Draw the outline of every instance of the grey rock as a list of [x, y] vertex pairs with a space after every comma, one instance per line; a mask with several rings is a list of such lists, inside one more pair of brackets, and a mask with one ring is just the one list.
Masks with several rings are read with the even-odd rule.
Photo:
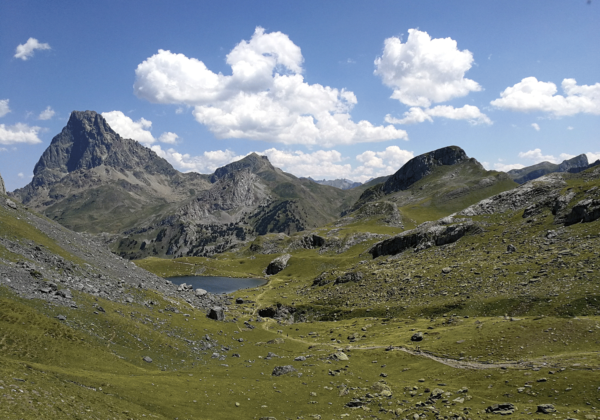
[[272, 275], [276, 274], [280, 272], [287, 267], [287, 265], [291, 256], [290, 254], [285, 254], [276, 258], [270, 263], [266, 269], [265, 273], [268, 275]]
[[195, 294], [197, 297], [201, 297], [207, 295], [208, 292], [206, 290], [199, 288], [195, 290]]
[[581, 222], [591, 222], [597, 220], [600, 216], [600, 200], [590, 199], [584, 199], [576, 204], [571, 210], [569, 214], [566, 215], [565, 220], [565, 225], [570, 225]]
[[0, 173], [0, 194], [5, 195], [6, 195], [6, 191], [4, 182], [2, 177]]
[[15, 202], [10, 199], [6, 198], [5, 201], [6, 205], [12, 209], [16, 210], [17, 208], [17, 204], [16, 206]]
[[284, 365], [286, 366], [277, 366], [273, 369], [272, 376], [280, 376], [297, 371], [293, 366], [289, 365]]
[[511, 403], [502, 403], [500, 404], [495, 404], [486, 408], [486, 413], [505, 415], [509, 415], [514, 413], [517, 409], [518, 408]]
[[435, 222], [427, 222], [414, 229], [402, 233], [394, 237], [375, 244], [368, 252], [375, 258], [384, 255], [395, 255], [411, 248], [419, 250], [435, 245], [439, 246], [455, 242], [467, 234], [472, 233], [476, 233], [480, 231], [479, 226], [469, 219], [452, 225], [444, 225], [443, 220]]
[[235, 301], [236, 303], [237, 304], [243, 304], [244, 302], [243, 298], [238, 297], [238, 299], [237, 297]]
[[411, 341], [418, 342], [423, 340], [424, 336], [422, 332], [417, 332], [411, 336]]
[[512, 253], [516, 252], [517, 250], [517, 249], [513, 244], [509, 244], [507, 247], [507, 252]]
[[145, 356], [141, 359], [144, 361], [148, 363], [152, 363], [153, 361], [149, 356]]
[[549, 414], [554, 413], [557, 411], [553, 405], [551, 404], [541, 404], [537, 406], [537, 410], [536, 412], [544, 414]]
[[225, 318], [224, 309], [221, 307], [213, 307], [209, 309], [208, 318], [213, 319], [219, 321], [223, 321]]
[[62, 315], [59, 315], [55, 318], [58, 319], [60, 321], [66, 321], [67, 317], [66, 319], [66, 316]]
[[306, 357], [304, 356], [296, 356], [298, 357], [294, 358], [294, 361], [306, 361]]

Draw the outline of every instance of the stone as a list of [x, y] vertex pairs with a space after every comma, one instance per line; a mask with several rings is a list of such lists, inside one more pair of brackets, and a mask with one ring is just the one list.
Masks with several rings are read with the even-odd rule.
[[292, 256], [289, 254], [285, 254], [281, 256], [276, 258], [270, 262], [265, 271], [266, 275], [272, 275], [276, 274], [280, 272], [287, 267], [289, 260]]
[[60, 321], [66, 321], [67, 317], [66, 319], [66, 316], [62, 315], [58, 315], [57, 317], [56, 315], [56, 319], [58, 319]]
[[208, 315], [207, 314], [208, 318], [219, 321], [224, 321], [225, 317], [224, 310], [222, 307], [214, 307], [210, 308]]
[[144, 361], [148, 363], [152, 363], [153, 361], [149, 356], [145, 356], [141, 359]]
[[17, 205], [10, 199], [7, 198], [5, 201], [7, 206], [11, 208], [12, 209], [16, 210], [17, 209]]
[[556, 411], [555, 407], [551, 404], [541, 404], [537, 406], [537, 410], [536, 412], [544, 414], [548, 414], [555, 413]]
[[349, 359], [349, 358], [345, 353], [340, 351], [333, 354], [331, 356], [332, 359], [340, 361], [348, 361]]
[[294, 361], [306, 361], [306, 357], [304, 356], [299, 356], [295, 358], [294, 357]]
[[452, 268], [450, 267], [446, 267], [442, 269], [442, 273], [445, 274], [449, 274], [452, 270]]
[[411, 341], [416, 342], [422, 341], [424, 337], [423, 333], [422, 332], [418, 332], [414, 334], [413, 334], [411, 338]]
[[441, 399], [443, 397], [444, 391], [438, 388], [436, 388], [432, 390], [430, 394], [430, 399], [433, 400]]
[[486, 413], [505, 415], [509, 415], [514, 413], [517, 409], [518, 408], [511, 403], [502, 403], [500, 404], [495, 404], [486, 408]]
[[244, 300], [242, 298], [238, 297], [235, 302], [237, 303], [235, 304], [243, 304], [244, 302]]
[[513, 244], [509, 244], [507, 247], [507, 252], [512, 253], [516, 252], [517, 250], [517, 249]]
[[199, 288], [195, 290], [195, 294], [197, 297], [201, 297], [207, 295], [208, 292], [206, 290]]
[[293, 366], [289, 365], [284, 365], [286, 366], [277, 366], [273, 369], [272, 376], [280, 376], [297, 371]]
[[2, 177], [0, 174], [0, 194], [5, 195], [6, 195], [6, 191], [4, 182]]

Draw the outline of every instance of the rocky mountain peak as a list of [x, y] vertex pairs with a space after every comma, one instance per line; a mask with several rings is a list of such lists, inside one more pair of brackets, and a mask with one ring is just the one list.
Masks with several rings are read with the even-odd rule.
[[435, 167], [446, 165], [453, 165], [469, 159], [464, 150], [457, 146], [449, 146], [417, 156], [410, 160], [385, 182], [383, 186], [383, 193], [388, 194], [406, 189], [424, 177], [430, 174]]
[[231, 163], [217, 169], [215, 171], [211, 178], [211, 182], [213, 183], [231, 173], [240, 171], [244, 169], [248, 169], [252, 173], [256, 174], [268, 170], [274, 171], [275, 169], [266, 156], [261, 156], [255, 153], [252, 153], [242, 159]]
[[[589, 165], [588, 159], [586, 154], [581, 154], [579, 155], [567, 160], [564, 160], [559, 166], [557, 172], [572, 172], [573, 169], [582, 169], [580, 170], [586, 169]], [[580, 171], [575, 171], [578, 172]]]

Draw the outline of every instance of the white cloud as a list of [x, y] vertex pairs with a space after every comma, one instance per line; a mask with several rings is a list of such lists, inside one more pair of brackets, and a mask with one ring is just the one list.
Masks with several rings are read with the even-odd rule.
[[566, 153], [562, 153], [559, 155], [560, 161], [567, 160], [571, 159], [575, 157], [575, 155], [570, 154]]
[[9, 99], [3, 99], [5, 100], [0, 100], [0, 117], [2, 117], [11, 112], [9, 105]]
[[493, 166], [494, 169], [498, 171], [507, 172], [514, 169], [521, 169], [525, 167], [524, 165], [520, 164], [511, 164], [495, 163]]
[[541, 149], [537, 148], [526, 152], [519, 152], [518, 157], [524, 159], [532, 160], [535, 163], [543, 162], [544, 161], [548, 161], [552, 163], [558, 163], [557, 159], [551, 155], [542, 155]]
[[177, 114], [182, 114], [184, 111], [183, 107], [178, 107], [175, 112]]
[[568, 130], [573, 130], [574, 128], [572, 126], [568, 126], [567, 129]]
[[235, 152], [228, 150], [207, 151], [199, 156], [192, 156], [188, 154], [182, 154], [171, 148], [165, 150], [159, 145], [155, 145], [150, 148], [161, 157], [165, 159], [176, 168], [186, 172], [192, 171], [200, 173], [212, 173], [217, 168], [245, 157], [237, 155]]
[[156, 141], [149, 130], [151, 130], [152, 122], [140, 117], [139, 121], [134, 121], [129, 117], [125, 115], [120, 111], [103, 112], [102, 115], [106, 120], [113, 130], [115, 130], [121, 137], [135, 140], [146, 145], [152, 144]]
[[35, 50], [46, 50], [50, 49], [50, 45], [46, 43], [40, 43], [37, 39], [33, 38], [29, 38], [25, 44], [21, 44], [17, 46], [15, 55], [14, 56], [15, 58], [19, 58], [23, 60], [27, 60], [33, 56]]
[[540, 131], [540, 128], [538, 124], [536, 123], [532, 123], [531, 125], [536, 131]]
[[39, 120], [48, 120], [52, 118], [55, 114], [55, 112], [49, 105], [45, 110], [40, 113], [38, 117]]
[[305, 83], [302, 74], [303, 57], [300, 48], [291, 41], [288, 36], [280, 32], [265, 33], [264, 29], [257, 27], [250, 41], [241, 41], [227, 56], [227, 64], [231, 65], [232, 75], [217, 74], [208, 69], [202, 61], [162, 50], [137, 66], [134, 87], [135, 95], [151, 102], [194, 106], [193, 114], [198, 122], [205, 125], [219, 138], [241, 138], [291, 144], [317, 145], [321, 147], [408, 138], [407, 133], [392, 126], [375, 126], [367, 121], [353, 122], [349, 113], [358, 100], [351, 91], [314, 84]]
[[0, 124], [0, 144], [9, 145], [9, 144], [22, 143], [34, 144], [41, 143], [41, 141], [38, 137], [38, 133], [42, 128], [35, 126], [29, 126], [26, 124], [18, 123], [11, 126], [7, 126], [3, 124]]
[[[341, 153], [335, 150], [320, 150], [308, 153], [300, 151], [288, 151], [272, 148], [255, 153], [268, 157], [270, 162], [276, 167], [300, 177], [311, 177], [315, 179], [328, 178], [326, 179], [345, 178], [363, 182], [371, 178], [386, 175], [390, 175], [395, 172], [405, 163], [413, 157], [413, 153], [401, 149], [397, 146], [389, 146], [382, 152], [367, 151], [355, 157], [361, 165], [354, 168]], [[204, 152], [201, 156], [192, 156], [188, 154], [181, 154], [172, 148], [164, 149], [159, 145], [155, 145], [150, 148], [169, 162], [175, 167], [184, 171], [193, 171], [201, 173], [212, 173], [215, 169], [245, 157], [230, 150], [220, 150]]]
[[19, 178], [24, 179], [29, 179], [33, 178], [33, 174], [27, 175], [26, 176], [23, 172], [19, 172], [17, 175]]
[[162, 133], [158, 140], [163, 143], [172, 144], [176, 144], [179, 137], [177, 134], [170, 132], [165, 132], [163, 133]]
[[592, 163], [600, 159], [600, 152], [592, 153], [594, 152], [587, 152], [586, 154], [588, 158], [589, 163]]
[[410, 106], [428, 107], [433, 103], [447, 101], [454, 98], [466, 96], [469, 92], [481, 90], [481, 86], [476, 82], [464, 77], [465, 73], [470, 69], [473, 62], [473, 55], [469, 50], [458, 51], [456, 41], [450, 38], [441, 38], [433, 39], [425, 32], [414, 29], [408, 29], [409, 35], [405, 44], [398, 38], [392, 37], [385, 40], [383, 54], [375, 60], [375, 74], [380, 76], [384, 84], [395, 90], [390, 97]]
[[490, 125], [493, 124], [491, 120], [475, 106], [469, 105], [465, 105], [460, 108], [455, 108], [451, 106], [443, 105], [432, 108], [427, 108], [411, 107], [408, 111], [404, 113], [404, 118], [397, 119], [388, 114], [385, 118], [385, 121], [392, 124], [410, 124], [421, 123], [425, 121], [433, 122], [432, 117], [438, 117], [456, 120], [467, 120], [471, 125], [486, 124]]
[[538, 81], [535, 77], [528, 77], [511, 87], [506, 88], [501, 94], [501, 98], [491, 101], [492, 105], [501, 109], [523, 112], [545, 112], [558, 117], [584, 113], [600, 115], [600, 82], [590, 86], [586, 85], [578, 86], [575, 79], [564, 79], [562, 83], [562, 89], [566, 96], [557, 95], [557, 88], [554, 83]]

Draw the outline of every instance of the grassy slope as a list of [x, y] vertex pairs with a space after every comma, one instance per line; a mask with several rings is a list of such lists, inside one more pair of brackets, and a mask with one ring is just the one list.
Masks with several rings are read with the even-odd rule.
[[[537, 404], [552, 403], [560, 410], [556, 418], [592, 416], [598, 396], [600, 325], [597, 269], [600, 221], [558, 229], [547, 212], [529, 222], [519, 212], [478, 218], [488, 226], [482, 234], [464, 238], [453, 245], [371, 261], [366, 251], [371, 243], [360, 244], [341, 254], [306, 250], [294, 251], [288, 268], [270, 279], [268, 286], [236, 292], [248, 302], [230, 307], [226, 323], [213, 321], [181, 302], [166, 301], [154, 293], [138, 290], [155, 305], [118, 304], [75, 293], [79, 310], [60, 308], [39, 301], [19, 299], [6, 289], [0, 290], [0, 417], [9, 419], [30, 418], [180, 418], [293, 418], [319, 415], [323, 418], [362, 418], [373, 415], [379, 418], [412, 418], [414, 413], [433, 412], [416, 404], [427, 399], [429, 389], [440, 388], [449, 393], [435, 406], [442, 416], [481, 418], [487, 405], [509, 401], [519, 408], [511, 418], [531, 418]], [[212, 258], [189, 258], [172, 261], [149, 259], [138, 263], [160, 275], [203, 273], [256, 277], [277, 254], [252, 256], [246, 251]], [[256, 309], [280, 303], [307, 310], [309, 322], [288, 324], [267, 320], [248, 331], [242, 321], [256, 318]], [[334, 278], [349, 269], [365, 273], [362, 282], [312, 287], [312, 279], [325, 270]], [[2, 225], [11, 227], [14, 237], [26, 237], [51, 249], [51, 240], [5, 214], [0, 214]], [[197, 341], [207, 334], [221, 343], [208, 351], [197, 351], [187, 340]], [[570, 184], [582, 199], [584, 191], [598, 184], [574, 177]], [[369, 394], [367, 410], [346, 408], [347, 401]], [[272, 368], [292, 364], [298, 372], [280, 377], [271, 377]], [[327, 358], [338, 348], [349, 348], [350, 361], [340, 362]], [[392, 397], [381, 397], [373, 385], [383, 379], [391, 389]], [[543, 236], [548, 229], [557, 229], [561, 242], [551, 242]], [[424, 340], [416, 344], [409, 339], [417, 331], [424, 332]], [[213, 351], [229, 355], [224, 361], [210, 358]], [[506, 244], [515, 243], [518, 252], [506, 255]], [[58, 313], [68, 316], [65, 324], [53, 319]], [[181, 313], [165, 312], [166, 306], [177, 306]], [[298, 355], [309, 356], [305, 362], [292, 361]], [[142, 356], [151, 356], [153, 364], [142, 362]], [[443, 275], [440, 269], [450, 266], [451, 274]], [[266, 358], [268, 351], [284, 358]], [[221, 345], [230, 346], [230, 352], [222, 352]], [[432, 360], [425, 355], [434, 354], [441, 360]], [[392, 344], [396, 351], [384, 351]]]

